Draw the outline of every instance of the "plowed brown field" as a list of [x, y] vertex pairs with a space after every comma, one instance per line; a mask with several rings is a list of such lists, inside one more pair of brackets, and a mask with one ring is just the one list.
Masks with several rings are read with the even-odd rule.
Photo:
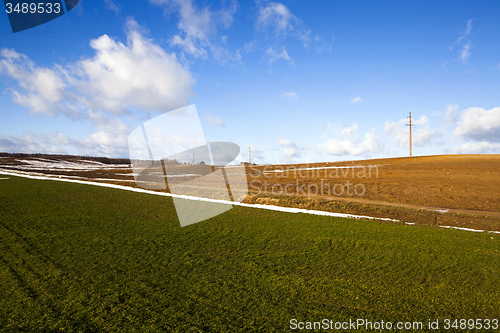
[[[500, 230], [500, 155], [439, 155], [431, 156], [367, 160], [348, 162], [252, 167], [249, 179], [251, 192], [259, 196], [255, 200], [277, 204], [318, 209], [325, 207], [335, 207], [337, 211], [363, 214], [381, 217], [390, 217], [420, 224], [439, 224], [496, 230]], [[291, 197], [302, 198], [298, 200]]]
[[[500, 230], [500, 155], [441, 155], [407, 158], [378, 159], [347, 162], [299, 164], [293, 165], [246, 166], [250, 195], [244, 200], [249, 203], [259, 203], [313, 209], [391, 218], [423, 225], [445, 225], [487, 230]], [[29, 164], [20, 161], [30, 158], [10, 158], [0, 158], [0, 169], [9, 170], [18, 170], [69, 177], [84, 177], [79, 179], [105, 182], [136, 187], [130, 167], [112, 167], [95, 170], [53, 170], [41, 168], [22, 169]]]

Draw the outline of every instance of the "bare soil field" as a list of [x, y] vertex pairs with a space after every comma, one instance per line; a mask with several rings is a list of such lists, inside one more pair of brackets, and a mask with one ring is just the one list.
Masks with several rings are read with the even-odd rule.
[[[500, 231], [500, 155], [440, 155], [408, 158], [377, 159], [346, 162], [332, 162], [290, 165], [246, 165], [249, 194], [244, 202], [266, 204], [383, 217], [423, 225], [442, 225]], [[29, 157], [7, 157], [0, 158], [0, 170], [23, 172], [50, 175], [57, 177], [94, 181], [137, 187], [130, 164], [109, 164], [66, 156], [62, 159], [55, 156], [41, 158]], [[178, 177], [179, 182], [193, 178], [194, 172], [188, 173], [190, 166], [181, 166], [186, 170], [186, 177]]]
[[251, 166], [249, 177], [249, 191], [259, 196], [255, 200], [263, 202], [267, 200], [271, 203], [318, 209], [324, 206], [336, 207], [337, 211], [393, 218], [420, 224], [460, 226], [488, 230], [500, 230], [500, 155], [439, 155], [407, 158], [378, 159], [346, 162], [269, 166]]

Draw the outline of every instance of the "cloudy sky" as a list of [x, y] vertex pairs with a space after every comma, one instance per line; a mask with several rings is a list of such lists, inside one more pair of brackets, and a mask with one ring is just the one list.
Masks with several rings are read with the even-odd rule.
[[413, 130], [414, 155], [462, 153], [500, 153], [500, 5], [499, 1], [289, 1], [283, 2], [253, 1], [127, 0], [82, 0], [76, 8], [56, 20], [13, 35], [5, 12], [0, 19], [0, 151], [59, 153], [116, 157], [129, 157], [128, 136], [137, 127], [148, 120], [175, 109], [195, 103], [206, 140], [235, 142], [245, 155], [251, 145], [256, 163], [289, 163], [408, 156], [407, 115], [411, 112], [415, 126]]

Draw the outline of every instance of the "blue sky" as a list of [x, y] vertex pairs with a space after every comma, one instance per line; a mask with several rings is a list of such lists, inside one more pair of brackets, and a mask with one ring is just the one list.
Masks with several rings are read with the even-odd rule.
[[252, 146], [253, 160], [258, 163], [291, 163], [408, 156], [407, 116], [411, 111], [415, 125], [413, 133], [413, 155], [464, 153], [500, 153], [500, 3], [496, 1], [302, 1], [268, 2], [161, 0], [137, 1], [81, 0], [78, 6], [58, 19], [13, 35], [6, 14], [0, 16], [0, 151], [60, 153], [117, 157], [128, 157], [128, 135], [140, 124], [163, 113], [191, 104], [196, 105], [207, 140], [235, 142], [246, 156], [247, 146]]

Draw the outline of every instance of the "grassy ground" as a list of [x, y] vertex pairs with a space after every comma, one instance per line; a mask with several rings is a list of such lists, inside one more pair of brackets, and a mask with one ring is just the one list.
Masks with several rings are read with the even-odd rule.
[[444, 318], [500, 318], [500, 235], [315, 216], [237, 207], [212, 219], [183, 228], [179, 226], [171, 199], [163, 197], [86, 185], [10, 177], [0, 181], [0, 328], [3, 332], [101, 332], [152, 332], [156, 331], [181, 332], [289, 331], [290, 320], [317, 321], [327, 318], [336, 321], [363, 318], [374, 321], [422, 321], [426, 325], [429, 319], [439, 319], [442, 328]]

